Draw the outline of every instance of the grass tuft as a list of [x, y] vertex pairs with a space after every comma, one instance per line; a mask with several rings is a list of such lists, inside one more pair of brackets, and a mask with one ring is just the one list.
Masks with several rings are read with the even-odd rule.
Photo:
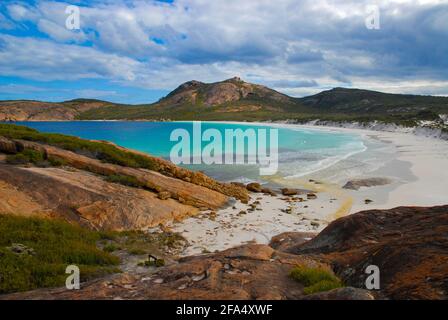
[[344, 286], [341, 280], [333, 274], [327, 270], [322, 268], [310, 268], [299, 266], [292, 269], [290, 273], [291, 278], [299, 282], [305, 286], [304, 290], [304, 294], [306, 295], [314, 293], [326, 291], [342, 287]]

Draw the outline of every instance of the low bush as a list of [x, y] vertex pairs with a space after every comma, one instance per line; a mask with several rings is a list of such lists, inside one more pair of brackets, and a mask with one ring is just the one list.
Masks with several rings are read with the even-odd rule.
[[19, 153], [12, 155], [8, 155], [6, 158], [6, 162], [10, 164], [24, 164], [31, 163], [36, 164], [43, 163], [45, 160], [45, 154], [39, 151], [28, 149], [26, 149]]
[[[64, 286], [67, 275], [64, 271], [69, 264], [76, 264], [80, 269], [82, 282], [108, 273], [119, 272], [116, 266], [120, 259], [96, 247], [96, 243], [102, 238], [101, 233], [84, 229], [61, 221], [38, 218], [29, 218], [7, 215], [0, 215], [0, 294], [13, 292], [30, 290], [45, 287]], [[11, 250], [11, 246], [18, 244], [30, 249], [24, 253], [18, 253]]]
[[329, 290], [341, 287], [343, 287], [342, 281], [328, 270], [321, 268], [310, 268], [299, 266], [292, 269], [290, 273], [290, 277], [304, 285], [304, 293], [305, 295]]

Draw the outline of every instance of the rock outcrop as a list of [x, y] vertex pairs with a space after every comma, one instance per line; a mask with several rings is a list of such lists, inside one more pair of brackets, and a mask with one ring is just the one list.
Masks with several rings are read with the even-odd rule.
[[[270, 246], [250, 244], [212, 254], [182, 258], [175, 264], [161, 268], [157, 272], [140, 275], [121, 274], [83, 284], [81, 290], [48, 289], [2, 296], [0, 299], [160, 299], [299, 299], [370, 300], [375, 298], [398, 299], [448, 299], [447, 279], [448, 269], [448, 206], [427, 208], [403, 207], [387, 210], [374, 210], [361, 212], [335, 221], [317, 236], [307, 242], [308, 234], [287, 233], [275, 237]], [[303, 285], [290, 278], [289, 273], [294, 266], [331, 269], [344, 280], [347, 287], [304, 296]], [[376, 264], [381, 270], [380, 291], [366, 291], [364, 283], [366, 265]]]
[[381, 293], [388, 298], [395, 299], [448, 299], [448, 205], [428, 208], [418, 207], [401, 207], [389, 210], [371, 210], [362, 212], [336, 220], [309, 242], [297, 247], [293, 245], [287, 252], [297, 254], [310, 254], [330, 263], [337, 274], [341, 276], [346, 283], [355, 287], [363, 287], [367, 276], [365, 272], [368, 265], [377, 265], [380, 270]]
[[[181, 259], [178, 264], [163, 268], [157, 273], [150, 275], [135, 275], [123, 274], [90, 283], [82, 287], [82, 290], [76, 292], [58, 289], [54, 290], [41, 290], [4, 296], [0, 298], [13, 299], [109, 299], [118, 297], [124, 299], [180, 299], [185, 300], [202, 299], [300, 299], [303, 295], [303, 286], [289, 278], [289, 272], [292, 267], [299, 264], [314, 267], [322, 265], [305, 257], [278, 252], [265, 245], [247, 245], [215, 254]], [[131, 288], [123, 291], [123, 287]]]
[[0, 212], [30, 216], [40, 216], [58, 218], [78, 223], [89, 228], [105, 230], [128, 230], [141, 229], [155, 226], [197, 214], [199, 209], [189, 205], [180, 203], [174, 199], [160, 200], [155, 193], [144, 190], [107, 182], [102, 178], [91, 173], [79, 170], [69, 170], [57, 168], [23, 168], [0, 164], [0, 180], [4, 187], [0, 186], [0, 198], [5, 200], [0, 202]]
[[181, 85], [167, 96], [159, 101], [159, 106], [173, 106], [187, 104], [194, 105], [198, 105], [202, 104], [209, 107], [214, 106], [218, 106], [230, 103], [236, 103], [243, 100], [249, 100], [253, 99], [264, 100], [269, 103], [270, 101], [274, 105], [279, 102], [287, 104], [291, 104], [295, 103], [294, 99], [264, 86], [245, 82], [237, 77], [214, 83], [204, 83], [197, 81], [190, 81]]
[[370, 187], [386, 185], [392, 183], [392, 182], [393, 181], [388, 178], [367, 178], [363, 179], [354, 179], [347, 182], [343, 187], [345, 189], [358, 190], [362, 187]]
[[[36, 142], [0, 137], [0, 152], [11, 154], [30, 149], [41, 152], [46, 159], [60, 159], [66, 166], [59, 168], [22, 167], [0, 163], [0, 198], [7, 199], [0, 204], [0, 213], [19, 213], [23, 215], [33, 215], [62, 218], [66, 220], [76, 222], [94, 229], [118, 230], [139, 229], [155, 226], [194, 215], [201, 210], [220, 208], [229, 204], [230, 196], [246, 201], [250, 198], [246, 189], [235, 185], [221, 183], [203, 174], [178, 167], [168, 161], [145, 155], [155, 164], [157, 171], [122, 166], [103, 162], [94, 158], [45, 144]], [[110, 182], [105, 178], [109, 176], [127, 177], [133, 179], [141, 188], [132, 187]]]

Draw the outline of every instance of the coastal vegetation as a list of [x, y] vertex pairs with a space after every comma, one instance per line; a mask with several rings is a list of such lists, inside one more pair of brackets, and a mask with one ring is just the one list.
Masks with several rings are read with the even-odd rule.
[[81, 282], [104, 276], [108, 274], [122, 272], [118, 267], [121, 259], [112, 254], [118, 251], [122, 251], [130, 255], [150, 255], [149, 260], [142, 260], [142, 266], [162, 266], [166, 263], [160, 256], [182, 250], [187, 243], [180, 234], [168, 232], [157, 232], [151, 233], [139, 231], [93, 231], [59, 220], [52, 220], [44, 218], [15, 216], [0, 214], [0, 294], [31, 290], [39, 288], [63, 286], [68, 275], [65, 273], [67, 265], [77, 265], [80, 269]]
[[[153, 170], [157, 170], [157, 162], [148, 157], [123, 150], [111, 144], [103, 142], [87, 140], [72, 136], [50, 133], [43, 133], [28, 127], [10, 124], [0, 124], [0, 136], [12, 139], [19, 139], [36, 142], [43, 143], [101, 160], [104, 162], [135, 168], [143, 168]], [[25, 161], [35, 163], [43, 160], [43, 155], [39, 155], [39, 151], [25, 150], [15, 156], [9, 158], [11, 162], [18, 161]], [[55, 163], [58, 160], [54, 159]]]
[[45, 287], [63, 286], [67, 277], [65, 270], [68, 265], [77, 265], [80, 269], [81, 282], [110, 273], [120, 272], [118, 268], [119, 258], [111, 255], [107, 252], [98, 248], [95, 243], [108, 236], [100, 232], [88, 230], [62, 221], [42, 218], [26, 217], [7, 215], [0, 215], [0, 294], [28, 290]]
[[338, 288], [343, 287], [342, 281], [328, 270], [321, 268], [310, 268], [301, 266], [297, 266], [291, 270], [290, 274], [291, 278], [295, 280], [304, 285], [304, 294], [307, 295], [320, 292], [327, 291]]
[[10, 164], [25, 164], [29, 163], [38, 164], [43, 162], [44, 160], [44, 155], [42, 152], [35, 150], [28, 149], [20, 152], [16, 154], [6, 156], [6, 162]]

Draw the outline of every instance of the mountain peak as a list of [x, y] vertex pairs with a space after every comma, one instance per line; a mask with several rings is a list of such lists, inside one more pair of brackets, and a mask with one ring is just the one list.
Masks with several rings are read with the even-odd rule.
[[240, 77], [236, 76], [234, 77], [233, 77], [222, 82], [237, 82], [239, 83], [244, 82]]
[[195, 106], [218, 106], [230, 103], [236, 103], [244, 100], [251, 104], [255, 103], [260, 104], [262, 100], [264, 104], [274, 104], [277, 102], [292, 103], [293, 99], [276, 91], [263, 86], [246, 82], [237, 76], [223, 81], [212, 83], [205, 83], [194, 80], [186, 82], [167, 95], [167, 96], [159, 101], [163, 106], [180, 106], [184, 105]]

